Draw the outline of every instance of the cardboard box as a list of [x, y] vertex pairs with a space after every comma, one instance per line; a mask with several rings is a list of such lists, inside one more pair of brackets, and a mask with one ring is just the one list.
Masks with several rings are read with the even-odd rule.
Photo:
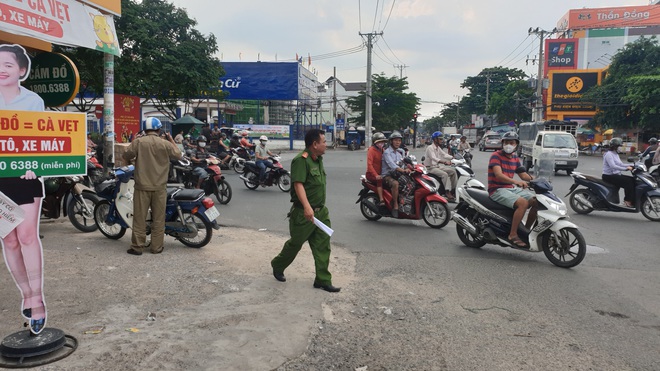
[[129, 165], [124, 159], [123, 156], [127, 149], [130, 144], [131, 143], [115, 143], [114, 148], [114, 153], [115, 167], [121, 167]]

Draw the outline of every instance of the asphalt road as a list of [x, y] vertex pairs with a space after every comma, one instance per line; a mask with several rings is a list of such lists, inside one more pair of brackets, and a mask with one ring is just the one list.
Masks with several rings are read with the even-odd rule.
[[[356, 254], [358, 283], [353, 285], [350, 303], [337, 302], [335, 316], [343, 316], [344, 321], [329, 322], [314, 340], [304, 359], [290, 366], [345, 367], [370, 366], [374, 368], [463, 369], [627, 369], [644, 370], [660, 369], [660, 254], [658, 250], [659, 224], [648, 221], [642, 215], [597, 212], [582, 217], [569, 209], [571, 220], [578, 225], [589, 246], [587, 256], [580, 266], [565, 270], [554, 266], [541, 253], [527, 253], [490, 245], [477, 250], [463, 246], [456, 234], [454, 221], [440, 230], [431, 229], [421, 221], [401, 221], [388, 219], [372, 222], [365, 220], [355, 203], [360, 187], [359, 178], [366, 168], [366, 151], [351, 152], [341, 149], [328, 151], [325, 157], [328, 185], [327, 203], [335, 231], [332, 241]], [[249, 191], [231, 170], [225, 175], [234, 189], [231, 204], [220, 206], [222, 225], [268, 230], [283, 235], [288, 233], [286, 214], [290, 205], [288, 195], [273, 187]], [[600, 175], [602, 157], [580, 156], [579, 172]], [[491, 153], [474, 152], [473, 167], [479, 180], [486, 183], [486, 164]], [[555, 193], [564, 199], [573, 179], [562, 172], [553, 178]], [[382, 353], [384, 348], [391, 350], [400, 356], [375, 357], [373, 351]], [[289, 166], [292, 152], [283, 155], [284, 167]], [[394, 315], [384, 314], [374, 308], [390, 308]], [[423, 149], [412, 151], [420, 159]], [[345, 355], [346, 346], [357, 351]]]

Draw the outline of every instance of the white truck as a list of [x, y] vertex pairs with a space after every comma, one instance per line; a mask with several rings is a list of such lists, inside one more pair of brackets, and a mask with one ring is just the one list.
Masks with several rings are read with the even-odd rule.
[[578, 146], [575, 138], [577, 127], [577, 123], [568, 121], [549, 120], [551, 121], [521, 123], [519, 126], [519, 133], [520, 142], [519, 155], [523, 165], [528, 170], [538, 164], [542, 157], [546, 158], [550, 156], [554, 158], [554, 171], [564, 170], [569, 174], [578, 167]]
[[477, 143], [477, 128], [464, 128], [462, 131], [462, 135], [466, 137], [466, 141], [472, 145], [474, 147]]

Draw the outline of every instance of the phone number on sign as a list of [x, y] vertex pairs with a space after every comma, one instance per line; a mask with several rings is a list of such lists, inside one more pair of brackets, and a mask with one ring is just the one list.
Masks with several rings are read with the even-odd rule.
[[30, 86], [31, 90], [38, 94], [47, 93], [66, 93], [70, 91], [70, 88], [68, 84], [60, 83], [54, 83], [52, 84], [34, 84]]
[[38, 161], [0, 161], [0, 172], [9, 169], [13, 170], [36, 170], [40, 168]]

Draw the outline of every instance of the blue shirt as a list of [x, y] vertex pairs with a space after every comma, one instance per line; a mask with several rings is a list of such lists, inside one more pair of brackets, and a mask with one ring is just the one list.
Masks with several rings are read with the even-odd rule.
[[607, 175], [618, 175], [622, 171], [627, 170], [629, 165], [624, 164], [620, 159], [618, 154], [616, 151], [608, 150], [603, 157], [603, 170], [602, 174]]
[[400, 167], [398, 164], [404, 157], [404, 151], [400, 148], [396, 150], [390, 146], [384, 151], [382, 159], [382, 164], [381, 175], [384, 176], [389, 174], [393, 170]]

